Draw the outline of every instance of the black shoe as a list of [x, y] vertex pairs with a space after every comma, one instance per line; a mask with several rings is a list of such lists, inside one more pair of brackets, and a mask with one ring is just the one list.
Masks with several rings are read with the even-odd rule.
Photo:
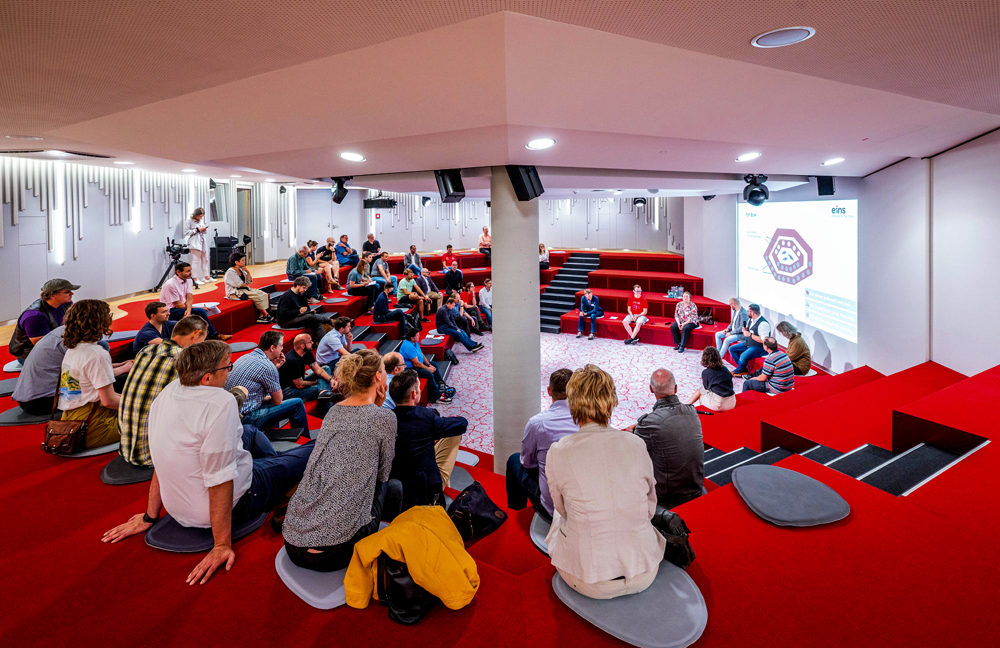
[[420, 318], [420, 322], [425, 323], [429, 322], [431, 320], [425, 317], [421, 317], [423, 318]]
[[630, 345], [631, 343], [631, 338], [626, 338], [624, 342], [625, 345]]
[[680, 345], [678, 344], [679, 345], [675, 345], [674, 350], [677, 351], [680, 349]]
[[681, 346], [680, 345], [677, 349], [677, 351], [679, 354], [683, 354], [685, 350], [685, 347]]
[[484, 345], [481, 343], [477, 343], [469, 352], [474, 353], [484, 348]]

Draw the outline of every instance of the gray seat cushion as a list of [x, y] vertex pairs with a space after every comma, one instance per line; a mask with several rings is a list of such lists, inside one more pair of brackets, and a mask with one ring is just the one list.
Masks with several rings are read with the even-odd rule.
[[462, 491], [473, 484], [475, 480], [471, 476], [468, 471], [461, 467], [456, 465], [451, 473], [450, 482], [450, 488], [460, 491]]
[[0, 397], [9, 396], [13, 393], [16, 387], [18, 379], [17, 377], [0, 380]]
[[118, 452], [120, 445], [119, 441], [114, 443], [102, 446], [86, 449], [78, 453], [66, 455], [59, 454], [55, 456], [70, 458], [83, 458], [107, 454], [113, 452]]
[[324, 298], [323, 302], [330, 304], [343, 303], [348, 301], [348, 299], [344, 298]]
[[457, 461], [460, 463], [471, 466], [476, 466], [480, 460], [479, 456], [473, 453], [459, 449], [457, 457]]
[[551, 522], [546, 521], [540, 514], [536, 512], [532, 519], [529, 531], [530, 538], [533, 544], [545, 555], [549, 555], [547, 545], [546, 538], [551, 526]]
[[275, 323], [272, 327], [273, 330], [284, 331], [300, 331], [305, 329], [301, 326], [297, 327], [286, 328], [281, 326]]
[[246, 341], [239, 342], [232, 342], [228, 344], [231, 348], [231, 352], [235, 353], [239, 352], [250, 351], [258, 345], [254, 343]]
[[119, 454], [110, 462], [103, 469], [100, 476], [102, 482], [109, 485], [125, 485], [145, 482], [151, 480], [154, 471], [153, 467], [136, 466], [129, 463]]
[[48, 421], [51, 417], [47, 414], [43, 415], [36, 415], [28, 414], [18, 406], [0, 413], [0, 426], [14, 426], [34, 424]]
[[[184, 527], [174, 520], [170, 515], [166, 514], [145, 533], [145, 541], [149, 546], [167, 551], [181, 553], [196, 553], [210, 551], [214, 545], [214, 539], [211, 529]], [[232, 526], [231, 535], [233, 542], [262, 527], [269, 514], [265, 512], [254, 518]]]
[[850, 512], [850, 506], [841, 496], [828, 486], [812, 478], [797, 472], [771, 465], [750, 465], [736, 468], [732, 474], [733, 484], [748, 506], [761, 518], [776, 525], [798, 527], [813, 526], [832, 522], [845, 518]]
[[107, 338], [107, 341], [112, 342], [128, 340], [133, 340], [136, 336], [139, 330], [132, 330], [130, 331], [117, 331]]
[[560, 600], [581, 617], [612, 636], [640, 648], [682, 648], [696, 642], [707, 625], [708, 615], [704, 599], [698, 587], [685, 571], [667, 561], [661, 561], [656, 577], [650, 587], [639, 593], [606, 600], [591, 599], [575, 591], [557, 573], [553, 578], [553, 589]]

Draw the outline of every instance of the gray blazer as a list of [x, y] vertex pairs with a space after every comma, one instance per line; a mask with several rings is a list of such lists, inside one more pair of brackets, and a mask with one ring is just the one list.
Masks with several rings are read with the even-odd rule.
[[741, 334], [742, 328], [749, 323], [749, 319], [747, 311], [744, 307], [741, 306], [740, 310], [735, 314], [729, 326], [725, 331], [729, 334]]

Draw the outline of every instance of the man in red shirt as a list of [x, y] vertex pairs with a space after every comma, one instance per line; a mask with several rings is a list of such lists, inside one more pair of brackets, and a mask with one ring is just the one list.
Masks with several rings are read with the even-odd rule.
[[[642, 289], [637, 283], [633, 288], [633, 296], [628, 299], [628, 312], [623, 321], [624, 327], [628, 336], [624, 343], [627, 345], [640, 343], [638, 338], [641, 327], [649, 320], [646, 316], [648, 312], [648, 303], [646, 298], [642, 297]], [[635, 326], [634, 330], [630, 325], [634, 322]]]
[[446, 253], [442, 257], [443, 267], [446, 269], [451, 266], [452, 263], [457, 261], [457, 257], [453, 252], [453, 246], [449, 244], [446, 247]]

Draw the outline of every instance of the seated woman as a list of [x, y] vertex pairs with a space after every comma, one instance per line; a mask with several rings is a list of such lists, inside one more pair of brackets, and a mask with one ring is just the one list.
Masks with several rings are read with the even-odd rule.
[[793, 365], [795, 375], [803, 376], [809, 373], [811, 369], [811, 352], [801, 333], [797, 329], [794, 325], [786, 321], [781, 321], [776, 326], [777, 332], [786, 337], [788, 341], [785, 353]]
[[372, 280], [368, 271], [368, 265], [362, 258], [348, 275], [348, 294], [352, 296], [362, 296], [366, 299], [364, 308], [366, 313], [371, 311], [380, 290], [379, 285]]
[[301, 481], [288, 506], [283, 526], [283, 533], [287, 555], [296, 566], [322, 572], [336, 571], [348, 567], [356, 542], [378, 531], [380, 519], [392, 520], [399, 514], [403, 491], [398, 481], [389, 481], [395, 449], [396, 417], [393, 411], [382, 407], [386, 397], [387, 383], [383, 361], [376, 351], [367, 349], [343, 357], [336, 365], [335, 377], [347, 398], [330, 408], [315, 441], [315, 446]]
[[116, 378], [111, 356], [107, 350], [98, 344], [106, 334], [111, 334], [112, 317], [109, 305], [101, 300], [83, 300], [78, 302], [67, 312], [64, 324], [63, 343], [67, 350], [62, 362], [58, 404], [63, 420], [88, 420], [85, 442], [87, 448], [101, 447], [121, 440], [117, 414], [121, 396], [113, 390]]
[[733, 409], [736, 405], [736, 400], [732, 375], [724, 366], [719, 350], [710, 346], [703, 351], [701, 363], [704, 368], [702, 375], [702, 387], [691, 396], [686, 403], [694, 406], [700, 399], [702, 405], [708, 409], [721, 412]]
[[491, 328], [491, 319], [489, 324], [484, 324], [483, 314], [479, 309], [473, 282], [467, 282], [463, 291], [458, 293], [460, 302], [465, 311], [466, 316], [469, 318], [471, 324], [479, 331], [486, 330]]
[[544, 244], [540, 242], [539, 247], [540, 270], [548, 270], [550, 266], [549, 262], [550, 260], [549, 253]]
[[[337, 273], [339, 273], [339, 263], [334, 259], [332, 263], [323, 259], [323, 255], [319, 251], [318, 241], [310, 240], [306, 243], [310, 253], [306, 257], [307, 264], [319, 275], [325, 280], [329, 290], [339, 289], [339, 283], [337, 277]], [[335, 269], [333, 264], [337, 264]]]
[[697, 305], [691, 301], [692, 296], [690, 292], [685, 291], [682, 296], [682, 301], [676, 305], [674, 315], [674, 320], [671, 324], [671, 330], [675, 344], [674, 350], [679, 353], [683, 353], [688, 343], [691, 331], [700, 326], [700, 320]]
[[546, 474], [554, 508], [553, 521], [546, 540], [552, 562], [565, 582], [578, 592], [592, 598], [607, 599], [643, 591], [654, 581], [667, 541], [651, 524], [657, 503], [652, 462], [642, 438], [607, 426], [613, 410], [618, 402], [612, 377], [595, 365], [588, 364], [573, 373], [567, 386], [568, 408], [580, 431], [564, 437], [550, 447], [547, 457]]
[[226, 299], [231, 300], [239, 300], [248, 299], [252, 301], [258, 312], [257, 323], [271, 323], [272, 319], [268, 312], [270, 296], [261, 290], [249, 287], [253, 279], [246, 267], [246, 254], [236, 251], [230, 255], [230, 268], [225, 272], [224, 280]]

